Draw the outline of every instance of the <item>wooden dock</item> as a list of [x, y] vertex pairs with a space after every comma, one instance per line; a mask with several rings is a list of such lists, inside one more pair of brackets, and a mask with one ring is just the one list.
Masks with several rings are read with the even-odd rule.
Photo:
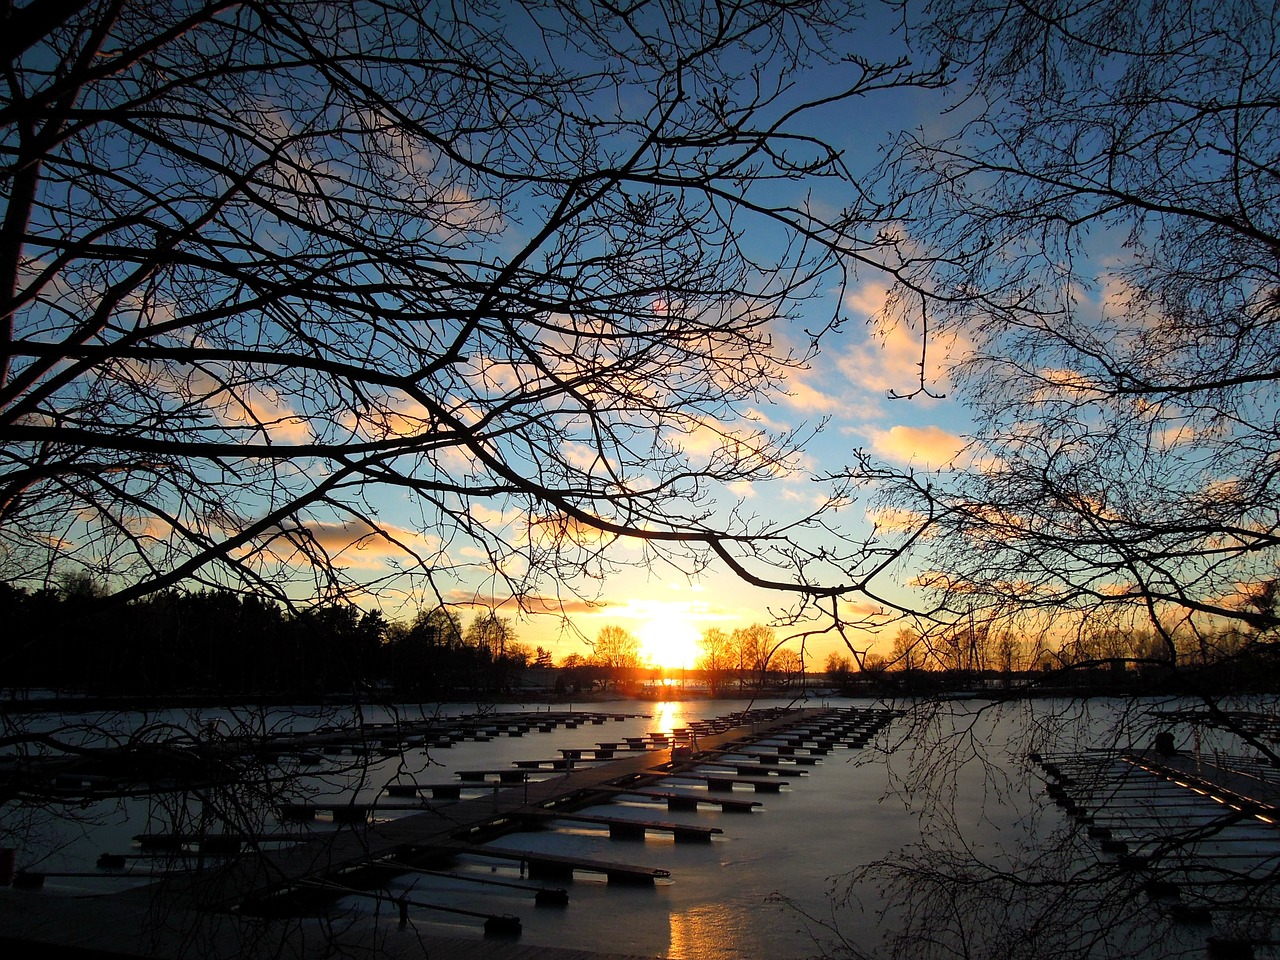
[[[1280, 772], [1255, 756], [1200, 755], [1141, 748], [1095, 750], [1054, 756], [1030, 755], [1046, 774], [1045, 794], [1116, 869], [1150, 897], [1175, 925], [1216, 925], [1215, 915], [1257, 914], [1278, 909], [1271, 888], [1280, 852]], [[1208, 956], [1254, 957], [1250, 940], [1227, 938], [1216, 940]]]
[[[296, 804], [281, 810], [280, 822], [305, 819], [326, 808], [340, 827], [285, 847], [263, 847], [283, 840], [282, 834], [180, 836], [176, 842], [192, 850], [226, 854], [201, 870], [84, 903], [36, 896], [0, 896], [0, 943], [20, 941], [38, 948], [85, 946], [130, 957], [173, 958], [198, 941], [202, 955], [218, 960], [286, 952], [299, 958], [331, 954], [333, 943], [307, 942], [305, 917], [319, 902], [378, 888], [394, 872], [441, 869], [462, 855], [519, 862], [531, 879], [570, 879], [578, 871], [604, 874], [611, 883], [652, 883], [667, 876], [666, 870], [628, 863], [505, 848], [492, 842], [541, 822], [559, 819], [605, 827], [613, 839], [642, 839], [648, 832], [668, 832], [679, 842], [709, 842], [720, 828], [577, 812], [628, 795], [667, 801], [669, 810], [696, 809], [701, 802], [748, 814], [759, 802], [731, 798], [735, 785], [762, 791], [779, 791], [784, 770], [759, 758], [722, 760], [833, 711], [789, 710], [739, 716], [733, 723], [709, 725], [677, 735], [653, 735], [602, 745], [592, 758], [568, 756], [558, 770], [524, 767], [459, 771], [458, 789], [485, 789], [486, 795], [444, 803]], [[658, 787], [670, 778], [703, 783], [710, 795], [687, 794]], [[423, 792], [448, 793], [446, 785], [412, 783], [387, 795], [421, 798]], [[523, 732], [517, 726], [475, 727], [474, 734]], [[381, 809], [410, 814], [387, 821], [368, 821]], [[508, 936], [513, 918], [490, 918]], [[252, 916], [274, 918], [266, 928], [243, 920]], [[243, 942], [251, 929], [258, 942], [246, 953]], [[733, 772], [719, 773], [708, 764], [724, 764]], [[233, 856], [242, 847], [254, 848], [250, 854]], [[280, 941], [269, 947], [260, 941], [274, 937]]]

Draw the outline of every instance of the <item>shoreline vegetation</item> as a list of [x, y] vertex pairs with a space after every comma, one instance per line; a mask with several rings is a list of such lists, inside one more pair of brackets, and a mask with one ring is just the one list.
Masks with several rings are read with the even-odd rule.
[[[474, 704], [478, 709], [503, 704], [545, 705], [549, 710], [625, 700], [672, 701], [767, 699], [819, 700], [833, 698], [1007, 701], [1029, 699], [1183, 696], [1204, 693], [1243, 695], [1280, 692], [1280, 680], [1274, 662], [1221, 664], [1219, 670], [1202, 670], [1192, 674], [1166, 670], [1135, 669], [1131, 663], [1114, 662], [1041, 673], [959, 675], [945, 671], [918, 670], [910, 673], [807, 674], [803, 684], [756, 683], [732, 678], [712, 690], [699, 670], [667, 671], [679, 675], [677, 679], [614, 678], [591, 689], [557, 692], [557, 683], [568, 671], [562, 668], [527, 668], [525, 674], [549, 674], [535, 685], [494, 690], [459, 689], [420, 699], [396, 697], [392, 688], [305, 693], [285, 691], [236, 692], [194, 691], [143, 694], [7, 689], [0, 693], [0, 713], [138, 712], [209, 708], [313, 707], [320, 709], [377, 705], [433, 710], [444, 704]], [[643, 675], [659, 674], [658, 668], [637, 668], [632, 672]]]
[[1280, 662], [1273, 644], [1236, 642], [1230, 637], [1170, 653], [1136, 631], [1113, 630], [1087, 646], [1052, 650], [1039, 643], [978, 633], [939, 638], [899, 631], [891, 657], [806, 657], [761, 624], [735, 631], [707, 630], [695, 668], [664, 668], [642, 663], [638, 640], [613, 625], [556, 665], [549, 651], [521, 643], [512, 622], [486, 609], [476, 612], [468, 625], [452, 608], [424, 610], [408, 623], [388, 621], [379, 611], [338, 603], [294, 609], [267, 597], [223, 591], [169, 591], [125, 604], [113, 604], [90, 582], [76, 579], [55, 590], [30, 591], [0, 583], [0, 616], [18, 640], [0, 662], [0, 710], [101, 709], [151, 709], [175, 706], [392, 704], [518, 701], [532, 703], [838, 695], [876, 698], [973, 696], [995, 698], [1280, 692]]

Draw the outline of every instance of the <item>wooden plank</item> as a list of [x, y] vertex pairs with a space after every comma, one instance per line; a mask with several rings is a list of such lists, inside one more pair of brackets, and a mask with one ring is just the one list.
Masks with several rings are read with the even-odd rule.
[[734, 784], [750, 785], [758, 792], [779, 792], [781, 786], [789, 785], [789, 782], [775, 777], [752, 777], [736, 775], [709, 773], [700, 773], [688, 771], [679, 771], [668, 774], [673, 778], [702, 781], [706, 782], [709, 790], [731, 791]]
[[643, 838], [648, 831], [672, 833], [678, 842], [695, 841], [709, 841], [713, 835], [723, 834], [722, 828], [665, 821], [658, 821], [600, 815], [572, 813], [549, 810], [531, 810], [520, 814], [532, 821], [544, 821], [554, 819], [609, 827], [611, 838]]
[[454, 773], [461, 781], [484, 781], [491, 777], [497, 777], [501, 782], [512, 783], [521, 783], [530, 778], [531, 771], [518, 768], [501, 768], [499, 769], [460, 770]]
[[784, 771], [781, 767], [752, 762], [711, 759], [695, 755], [694, 760], [697, 766], [734, 770], [741, 776], [751, 777], [758, 776], [768, 777], [785, 775], [790, 776], [805, 777], [809, 776], [809, 771], [794, 769]]
[[778, 752], [745, 748], [741, 749], [726, 751], [720, 754], [721, 756], [742, 755], [758, 758], [762, 763], [779, 763], [783, 765], [791, 765], [814, 766], [824, 762], [822, 757], [810, 755], [804, 755], [786, 754]]
[[530, 879], [571, 879], [576, 871], [605, 874], [610, 883], [641, 884], [651, 884], [656, 880], [670, 877], [670, 871], [665, 869], [601, 860], [594, 858], [555, 854], [539, 851], [523, 851], [485, 846], [458, 851], [473, 856], [525, 863]]
[[696, 810], [699, 804], [717, 805], [725, 812], [751, 812], [754, 808], [762, 806], [761, 801], [741, 799], [646, 789], [630, 790], [621, 795], [645, 797], [666, 801], [668, 810]]
[[566, 756], [558, 758], [519, 760], [513, 761], [514, 766], [521, 769], [536, 770], [540, 769], [553, 771], [570, 769], [574, 769], [577, 765], [610, 762], [614, 757], [573, 757]]

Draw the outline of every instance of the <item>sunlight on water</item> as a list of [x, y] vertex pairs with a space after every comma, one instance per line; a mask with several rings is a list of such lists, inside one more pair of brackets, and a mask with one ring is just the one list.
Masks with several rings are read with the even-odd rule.
[[653, 729], [664, 732], [668, 732], [678, 727], [684, 727], [688, 725], [688, 704], [680, 702], [660, 702], [653, 705]]
[[720, 957], [739, 957], [751, 955], [750, 944], [743, 942], [739, 932], [750, 927], [733, 905], [711, 903], [700, 905], [670, 916], [670, 943], [667, 955], [671, 960], [703, 960]]

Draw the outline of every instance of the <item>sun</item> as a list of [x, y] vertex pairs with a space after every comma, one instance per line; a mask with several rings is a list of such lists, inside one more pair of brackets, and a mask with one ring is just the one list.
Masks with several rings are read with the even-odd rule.
[[699, 654], [699, 632], [686, 620], [677, 614], [662, 613], [650, 616], [638, 632], [641, 658], [652, 665], [670, 669], [693, 668]]

